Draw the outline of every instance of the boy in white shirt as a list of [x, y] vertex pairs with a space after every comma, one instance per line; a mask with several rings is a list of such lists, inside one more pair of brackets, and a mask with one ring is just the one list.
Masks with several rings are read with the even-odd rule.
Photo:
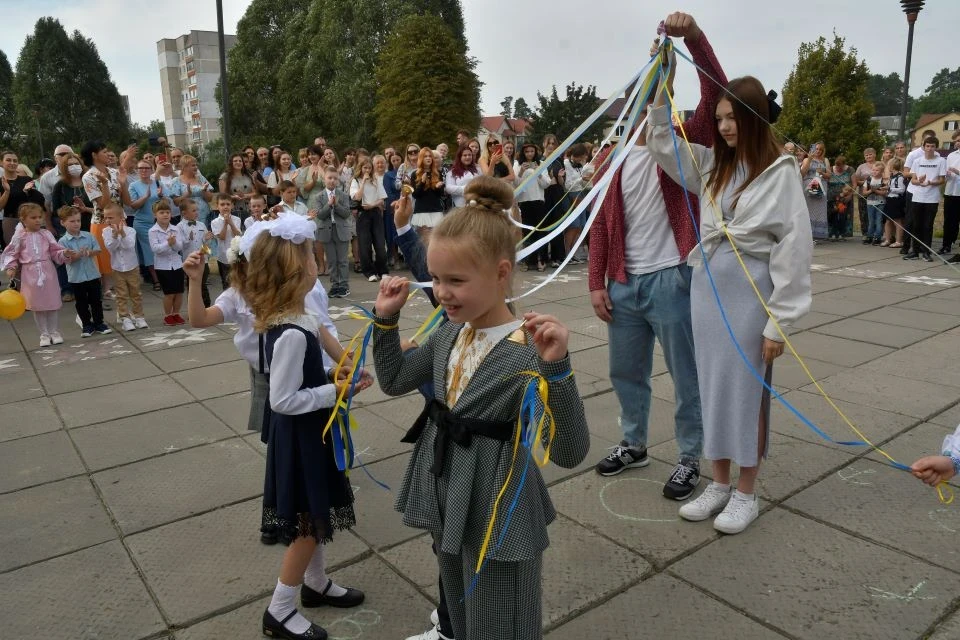
[[212, 233], [217, 239], [217, 254], [218, 270], [223, 291], [229, 287], [229, 281], [230, 265], [228, 259], [228, 253], [233, 237], [242, 235], [240, 218], [232, 214], [233, 202], [230, 194], [220, 193], [216, 197], [219, 216], [213, 219], [210, 223]]
[[150, 247], [154, 254], [154, 268], [163, 292], [164, 326], [182, 325], [186, 322], [179, 313], [182, 307], [182, 298], [184, 290], [184, 275], [180, 253], [182, 246], [177, 228], [171, 225], [171, 211], [168, 199], [164, 198], [154, 203], [153, 208], [156, 223], [148, 232]]
[[946, 161], [936, 152], [940, 142], [936, 137], [930, 136], [923, 139], [923, 155], [912, 162], [910, 180], [913, 190], [909, 230], [916, 239], [913, 243], [911, 252], [904, 256], [904, 260], [914, 260], [919, 257], [928, 262], [932, 262], [931, 249], [934, 222], [941, 198], [940, 185], [945, 182], [946, 170]]
[[278, 186], [280, 193], [281, 199], [280, 203], [271, 208], [272, 213], [277, 214], [284, 212], [294, 213], [312, 219], [316, 217], [316, 211], [311, 216], [305, 204], [297, 200], [297, 196], [298, 190], [294, 182], [287, 180], [283, 180]]
[[[254, 194], [249, 201], [250, 216], [243, 222], [243, 230], [245, 231], [256, 222], [262, 221], [266, 210], [266, 199], [260, 194]], [[208, 303], [206, 306], [210, 306]]]
[[[214, 236], [198, 218], [198, 211], [197, 204], [192, 200], [187, 199], [181, 209], [182, 221], [177, 225], [180, 236], [182, 247], [182, 255], [185, 257], [199, 250], [204, 268], [201, 280], [201, 294], [205, 305], [210, 306], [210, 296], [208, 287], [209, 269], [207, 252], [202, 250], [206, 242], [212, 240]], [[186, 287], [189, 291], [190, 283], [188, 278]]]
[[109, 254], [114, 277], [114, 289], [116, 297], [118, 321], [122, 322], [123, 331], [132, 331], [138, 328], [148, 328], [143, 312], [139, 263], [136, 251], [136, 234], [134, 229], [126, 226], [124, 212], [118, 204], [110, 202], [104, 209], [106, 227], [102, 231], [105, 246]]

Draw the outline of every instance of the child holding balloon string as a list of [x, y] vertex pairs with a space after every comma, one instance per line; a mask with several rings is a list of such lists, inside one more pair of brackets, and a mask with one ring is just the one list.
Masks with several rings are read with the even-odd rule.
[[15, 234], [0, 256], [0, 266], [12, 280], [19, 269], [21, 275], [20, 284], [21, 293], [25, 299], [27, 309], [33, 312], [34, 319], [40, 333], [40, 346], [45, 347], [64, 342], [59, 330], [58, 312], [62, 305], [61, 293], [55, 264], [64, 264], [68, 258], [67, 250], [59, 245], [49, 230], [42, 228], [44, 210], [37, 203], [23, 203], [18, 210], [18, 217], [23, 226], [22, 230]]

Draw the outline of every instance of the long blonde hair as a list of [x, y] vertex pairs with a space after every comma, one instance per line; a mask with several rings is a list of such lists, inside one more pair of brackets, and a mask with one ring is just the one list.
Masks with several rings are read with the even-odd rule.
[[280, 323], [283, 318], [304, 314], [306, 294], [314, 287], [311, 279], [305, 276], [307, 261], [313, 257], [312, 241], [305, 241], [299, 244], [262, 232], [254, 243], [241, 292], [255, 316], [254, 329], [262, 334], [270, 327]]

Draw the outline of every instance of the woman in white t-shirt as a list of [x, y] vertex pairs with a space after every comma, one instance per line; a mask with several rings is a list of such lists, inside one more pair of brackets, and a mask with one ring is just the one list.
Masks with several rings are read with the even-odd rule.
[[267, 180], [267, 184], [274, 196], [280, 197], [279, 184], [284, 181], [296, 182], [296, 178], [298, 174], [298, 170], [294, 168], [291, 153], [284, 151], [279, 155], [277, 166], [270, 174]]
[[910, 167], [911, 173], [910, 182], [913, 187], [912, 203], [910, 209], [909, 232], [913, 237], [912, 250], [904, 257], [905, 261], [920, 258], [927, 262], [933, 262], [931, 251], [934, 221], [938, 210], [941, 197], [940, 186], [946, 181], [946, 160], [938, 154], [939, 140], [933, 136], [924, 138], [922, 146], [922, 155], [914, 159]]
[[383, 218], [384, 205], [387, 195], [383, 186], [382, 177], [375, 176], [372, 163], [367, 159], [358, 163], [355, 176], [350, 185], [350, 197], [359, 203], [357, 218], [357, 239], [360, 261], [360, 269], [369, 282], [375, 282], [381, 277], [388, 273], [384, 223]]

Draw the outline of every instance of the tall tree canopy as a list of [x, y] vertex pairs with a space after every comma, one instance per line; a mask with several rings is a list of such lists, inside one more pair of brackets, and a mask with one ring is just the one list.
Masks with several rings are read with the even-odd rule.
[[462, 41], [457, 40], [443, 20], [432, 15], [411, 15], [401, 21], [384, 46], [376, 73], [377, 90], [375, 108], [377, 137], [385, 144], [403, 145], [412, 141], [431, 146], [453, 139], [458, 128], [476, 129], [479, 123], [479, 101], [480, 83], [474, 70], [477, 62], [467, 57]]
[[[533, 128], [539, 137], [549, 133], [557, 135], [560, 140], [564, 140], [593, 113], [602, 102], [596, 94], [596, 87], [592, 85], [585, 87], [572, 83], [566, 86], [564, 99], [560, 99], [556, 86], [552, 87], [551, 93], [547, 96], [537, 93], [539, 105], [532, 121]], [[606, 122], [601, 118], [583, 134], [582, 140], [591, 141], [601, 137]]]
[[12, 94], [13, 73], [7, 56], [0, 50], [0, 148], [9, 148], [13, 146], [16, 129], [16, 118]]
[[798, 60], [784, 86], [783, 93], [783, 111], [776, 126], [790, 139], [807, 145], [822, 139], [831, 158], [841, 152], [851, 158], [868, 146], [883, 146], [872, 117], [874, 110], [867, 91], [869, 72], [864, 62], [858, 59], [856, 49], [846, 50], [844, 39], [835, 34], [831, 43], [822, 37], [812, 43], [802, 43], [798, 52]]
[[[898, 73], [894, 72], [885, 76], [878, 74], [873, 74], [869, 76], [867, 89], [869, 97], [874, 106], [874, 116], [891, 116], [900, 114], [903, 95], [903, 81]], [[908, 97], [908, 109], [913, 100]]]
[[925, 113], [947, 113], [960, 111], [960, 67], [954, 70], [946, 68], [941, 69], [933, 78], [925, 93], [919, 98], [914, 101], [907, 123], [913, 124]]
[[28, 36], [20, 53], [12, 88], [18, 130], [28, 135], [38, 129], [46, 147], [44, 153], [60, 142], [78, 145], [89, 139], [100, 139], [118, 145], [124, 144], [128, 136], [129, 124], [119, 93], [93, 42], [76, 30], [69, 38], [59, 20], [49, 17], [38, 19], [33, 34]]
[[513, 108], [513, 118], [520, 118], [529, 120], [532, 119], [534, 115], [524, 98], [519, 97], [514, 101]]

